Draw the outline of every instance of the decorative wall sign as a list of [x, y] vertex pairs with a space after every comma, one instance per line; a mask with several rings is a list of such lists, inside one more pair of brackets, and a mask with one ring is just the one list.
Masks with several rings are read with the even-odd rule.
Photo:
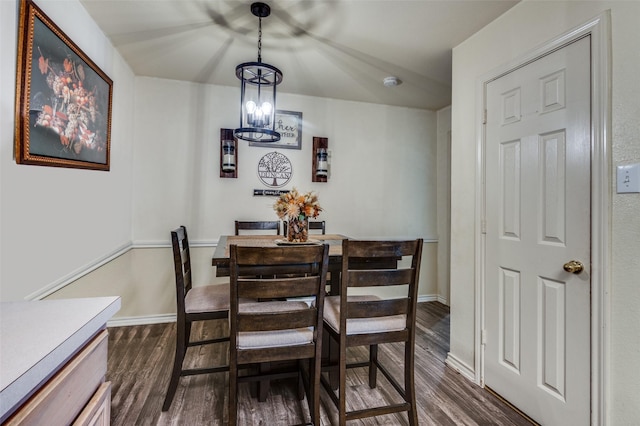
[[237, 178], [238, 160], [238, 146], [237, 139], [234, 138], [233, 129], [220, 128], [220, 178]]
[[312, 182], [327, 182], [328, 176], [328, 138], [318, 137], [313, 137], [312, 160]]
[[256, 196], [271, 196], [278, 197], [283, 194], [286, 193], [290, 192], [290, 190], [270, 189], [254, 189], [253, 191], [253, 195]]
[[276, 148], [296, 149], [300, 150], [302, 146], [302, 112], [298, 112], [282, 110], [276, 110], [275, 119], [275, 126], [274, 130], [282, 135], [280, 141], [268, 143], [249, 142], [249, 146], [254, 146]]
[[19, 34], [16, 90], [17, 100], [16, 111], [15, 154], [17, 163], [102, 170], [109, 170], [112, 87], [112, 80], [30, 0], [20, 2], [20, 30]]
[[263, 156], [259, 161], [257, 170], [259, 179], [267, 186], [276, 188], [286, 185], [290, 180], [292, 176], [292, 165], [289, 159], [284, 155], [278, 152], [274, 151]]

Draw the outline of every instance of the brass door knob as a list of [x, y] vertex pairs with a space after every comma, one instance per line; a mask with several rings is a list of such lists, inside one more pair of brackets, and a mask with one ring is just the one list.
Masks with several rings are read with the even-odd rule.
[[564, 270], [570, 273], [573, 273], [578, 274], [583, 271], [584, 267], [584, 266], [580, 261], [572, 260], [563, 265]]

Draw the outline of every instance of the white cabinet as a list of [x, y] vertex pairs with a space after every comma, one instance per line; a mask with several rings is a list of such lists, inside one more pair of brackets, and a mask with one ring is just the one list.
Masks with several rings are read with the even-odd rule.
[[7, 302], [0, 305], [0, 418], [1, 425], [41, 425], [54, 426], [81, 425], [109, 425], [110, 419], [111, 386], [105, 379], [107, 368], [108, 344], [107, 320], [120, 308], [120, 297], [27, 302]]
[[104, 382], [98, 389], [77, 419], [73, 424], [75, 426], [106, 426], [110, 425], [111, 382]]
[[[44, 385], [6, 422], [6, 426], [29, 425], [69, 425], [82, 413], [89, 402], [102, 385], [106, 374], [107, 362], [107, 339], [108, 335], [107, 330], [103, 330], [94, 338]], [[87, 422], [81, 424], [91, 424]]]

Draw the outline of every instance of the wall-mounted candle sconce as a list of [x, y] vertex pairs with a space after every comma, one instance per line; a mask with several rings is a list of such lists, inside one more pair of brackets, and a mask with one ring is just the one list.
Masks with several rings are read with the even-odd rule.
[[312, 164], [312, 182], [327, 182], [329, 172], [328, 149], [328, 138], [317, 137], [313, 137]]
[[237, 141], [234, 137], [233, 133], [233, 129], [220, 129], [220, 177], [225, 178], [237, 178], [237, 150], [238, 146]]

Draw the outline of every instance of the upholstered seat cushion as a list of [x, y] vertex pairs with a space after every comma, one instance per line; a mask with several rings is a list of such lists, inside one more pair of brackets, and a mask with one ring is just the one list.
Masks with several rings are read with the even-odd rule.
[[[364, 318], [353, 318], [347, 320], [347, 335], [375, 333], [404, 330], [406, 326], [406, 315], [395, 315], [391, 316]], [[340, 296], [330, 296], [325, 298], [324, 311], [324, 322], [339, 333], [340, 331]], [[380, 300], [379, 297], [371, 295], [363, 295], [361, 296], [348, 296], [348, 301], [361, 301]]]
[[210, 312], [229, 310], [230, 297], [229, 294], [229, 284], [220, 284], [218, 285], [211, 285], [192, 287], [185, 297], [185, 309], [186, 313]]
[[[238, 335], [238, 347], [241, 349], [249, 349], [301, 345], [310, 343], [313, 339], [313, 327], [296, 329], [272, 331], [250, 332], [240, 332]], [[259, 302], [239, 303], [239, 312], [252, 313], [280, 312], [287, 311], [309, 309], [308, 304], [302, 301], [271, 301], [267, 302]]]

